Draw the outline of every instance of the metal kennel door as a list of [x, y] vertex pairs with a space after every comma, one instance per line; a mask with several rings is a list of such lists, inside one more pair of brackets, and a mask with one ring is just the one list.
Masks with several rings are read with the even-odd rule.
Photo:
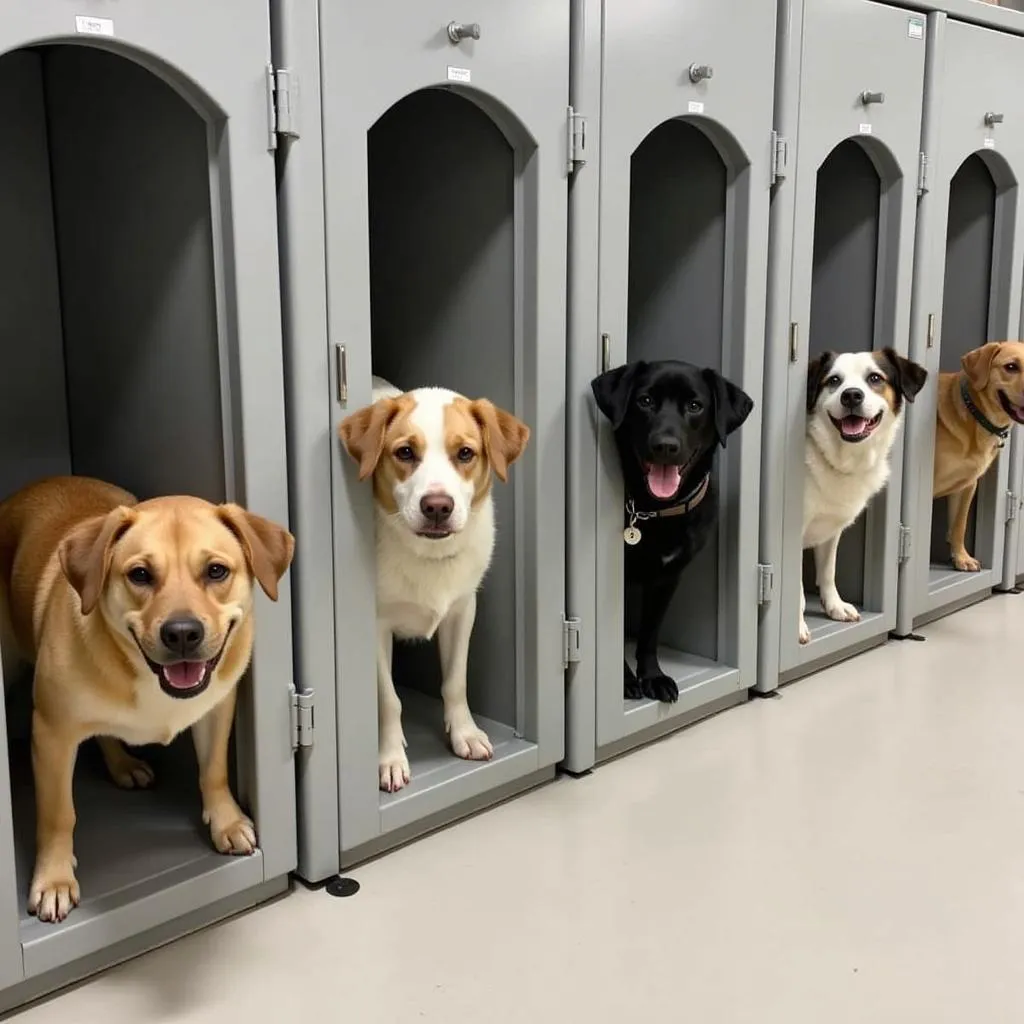
[[[782, 582], [775, 599], [780, 601], [779, 675], [782, 682], [883, 638], [895, 624], [898, 524], [902, 438], [895, 441], [889, 487], [870, 505], [864, 525], [848, 530], [839, 549], [839, 585], [842, 592], [844, 561], [862, 581], [861, 622], [844, 623], [808, 616], [813, 640], [800, 646], [797, 627], [802, 560], [802, 522], [806, 379], [809, 351], [848, 346], [834, 341], [853, 320], [864, 326], [855, 347], [892, 347], [906, 354], [909, 323], [917, 175], [925, 59], [924, 16], [867, 0], [808, 0], [792, 8], [787, 31], [800, 31], [799, 114], [795, 135], [796, 157], [793, 199], [792, 277], [789, 286], [787, 330], [774, 334], [770, 356], [777, 366], [786, 360], [787, 403], [782, 558], [774, 567]], [[868, 202], [870, 245], [855, 282], [842, 274], [851, 251], [862, 251], [863, 230], [845, 225], [845, 213]], [[827, 179], [832, 206], [815, 210]], [[772, 689], [777, 680], [766, 675], [758, 681], [761, 688]], [[815, 314], [812, 331], [812, 285], [816, 279]]]
[[[753, 685], [756, 635], [755, 565], [760, 451], [760, 417], [774, 57], [769, 45], [775, 27], [775, 5], [736, 1], [681, 4], [665, 0], [606, 0], [578, 5], [577, 24], [603, 23], [602, 48], [585, 51], [580, 79], [600, 82], [585, 89], [591, 103], [600, 93], [600, 252], [574, 251], [573, 258], [596, 272], [573, 273], [597, 308], [597, 331], [590, 336], [573, 330], [573, 357], [581, 371], [573, 377], [570, 403], [584, 406], [572, 419], [581, 431], [580, 459], [590, 459], [597, 472], [587, 509], [596, 507], [593, 579], [576, 565], [572, 612], [582, 609], [585, 631], [593, 630], [593, 667], [581, 666], [596, 689], [596, 745], [599, 758], [676, 725]], [[719, 369], [754, 397], [755, 411], [718, 456], [719, 533], [686, 572], [662, 634], [666, 669], [680, 682], [680, 699], [675, 705], [623, 700], [623, 491], [610, 430], [605, 422], [587, 421], [593, 405], [588, 377], [633, 358], [677, 358]], [[664, 216], [678, 219], [685, 239], [678, 247], [648, 238], [646, 225], [631, 237], [631, 214], [645, 225], [660, 220], [651, 200], [665, 202]], [[586, 469], [573, 486], [584, 488], [595, 470]], [[593, 132], [588, 139], [588, 161], [596, 151]], [[653, 188], [631, 180], [642, 172]], [[576, 188], [592, 167], [580, 168]]]
[[[488, 657], [485, 620], [499, 603], [506, 613], [501, 625], [515, 634], [515, 678], [515, 730], [520, 756], [513, 760], [454, 764], [444, 785], [415, 786], [382, 801], [377, 782], [373, 515], [369, 485], [359, 485], [339, 444], [332, 444], [334, 580], [341, 849], [348, 852], [428, 820], [560, 760], [563, 743], [562, 618], [564, 611], [564, 469], [565, 265], [567, 201], [568, 2], [472, 0], [456, 8], [439, 0], [389, 0], [375, 5], [320, 3], [319, 20], [331, 382], [326, 429], [370, 401], [372, 321], [373, 267], [443, 262], [450, 238], [486, 233], [471, 141], [445, 136], [454, 178], [467, 182], [463, 193], [441, 209], [426, 193], [407, 220], [437, 216], [441, 225], [422, 253], [381, 252], [381, 235], [370, 228], [390, 211], [372, 210], [375, 185], [367, 170], [385, 125], [414, 109], [422, 115], [402, 121], [409, 134], [402, 147], [389, 132], [389, 158], [381, 169], [392, 178], [427, 159], [434, 118], [456, 110], [507, 150], [513, 202], [514, 257], [498, 301], [510, 303], [510, 342], [498, 353], [470, 316], [444, 340], [464, 349], [425, 381], [417, 368], [394, 382], [409, 388], [432, 383], [468, 393], [506, 357], [511, 368], [502, 381], [515, 412], [530, 425], [532, 436], [525, 456], [495, 493], [497, 502], [514, 501], [515, 516], [498, 523], [499, 543], [515, 543], [515, 564], [500, 595], [484, 586], [473, 640], [478, 658]], [[461, 300], [481, 302], [489, 293], [477, 276], [492, 251], [483, 245], [464, 265], [462, 291], [443, 296], [397, 286], [374, 308], [421, 308], [433, 324], [444, 321]], [[393, 361], [407, 355], [410, 367], [425, 365], [413, 342], [389, 349]], [[305, 793], [303, 799], [312, 815], [325, 793]]]
[[[1021, 243], [1024, 218], [1019, 185], [1024, 167], [1024, 38], [951, 20], [939, 12], [928, 17], [928, 64], [924, 139], [925, 174], [919, 212], [912, 338], [913, 356], [934, 374], [959, 368], [959, 355], [988, 341], [1019, 338], [1024, 247]], [[980, 573], [959, 573], [932, 551], [933, 517], [932, 486], [936, 389], [927, 386], [908, 420], [908, 454], [903, 517], [913, 533], [909, 560], [901, 567], [898, 633], [905, 636], [918, 624], [987, 595], [993, 587], [1015, 585], [1013, 566], [1004, 577], [1004, 547], [1008, 525], [1017, 509], [1008, 495], [1009, 445], [979, 484], [974, 506], [973, 554], [983, 563]], [[955, 192], [973, 187], [976, 224], [966, 222]], [[944, 282], [951, 268], [957, 275], [958, 287], [948, 293]], [[965, 278], [959, 265], [966, 258], [969, 269]], [[1015, 427], [1013, 445], [1019, 445], [1019, 429]], [[968, 232], [979, 235], [978, 244], [973, 243]]]

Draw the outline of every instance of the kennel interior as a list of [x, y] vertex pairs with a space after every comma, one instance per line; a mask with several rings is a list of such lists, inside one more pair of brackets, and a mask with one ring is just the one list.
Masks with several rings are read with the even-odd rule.
[[[225, 336], [225, 209], [212, 201], [220, 168], [211, 150], [212, 122], [164, 79], [125, 55], [82, 45], [49, 45], [0, 54], [0, 95], [12, 96], [0, 161], [0, 345], [6, 368], [0, 380], [0, 491], [4, 497], [40, 476], [75, 473], [113, 481], [141, 497], [178, 493], [243, 500], [241, 459], [230, 441], [237, 424], [238, 365]], [[236, 730], [236, 795], [256, 815], [263, 850], [246, 859], [217, 855], [202, 820], [197, 769], [190, 736], [143, 754], [157, 770], [157, 784], [149, 791], [122, 791], [106, 778], [93, 744], [82, 746], [75, 775], [76, 846], [82, 903], [62, 925], [39, 924], [24, 910], [34, 854], [34, 814], [28, 740], [31, 710], [30, 669], [5, 680], [21, 954], [25, 978], [37, 979], [80, 959], [128, 954], [125, 943], [145, 933], [153, 943], [167, 923], [264, 886], [267, 849], [294, 861], [294, 837], [274, 834], [282, 820], [287, 831], [290, 785], [282, 786], [280, 802], [256, 808], [258, 779], [266, 767], [249, 726]], [[266, 450], [266, 473], [284, 464], [273, 449]], [[251, 722], [255, 702], [243, 698], [240, 722]], [[281, 687], [280, 722], [287, 722], [286, 689]], [[258, 494], [259, 474], [254, 468], [247, 481]], [[269, 199], [273, 202], [272, 167], [267, 164]], [[264, 414], [274, 423], [278, 412], [269, 405]]]

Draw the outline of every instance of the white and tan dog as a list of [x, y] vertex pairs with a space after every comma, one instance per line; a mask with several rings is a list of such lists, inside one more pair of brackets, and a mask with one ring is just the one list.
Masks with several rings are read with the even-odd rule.
[[343, 420], [338, 432], [350, 455], [358, 462], [360, 481], [372, 475], [376, 513], [378, 654], [379, 770], [380, 789], [393, 793], [411, 780], [399, 700], [391, 671], [393, 639], [428, 639], [438, 635], [443, 679], [444, 726], [453, 752], [462, 759], [487, 760], [493, 755], [492, 743], [474, 721], [467, 702], [467, 661], [476, 608], [476, 593], [490, 564], [495, 541], [491, 471], [505, 482], [509, 466], [522, 454], [529, 437], [528, 426], [485, 399], [471, 400], [443, 388], [423, 388], [405, 393], [374, 377], [373, 403]]
[[[928, 371], [888, 348], [878, 352], [824, 353], [808, 365], [806, 406], [805, 481], [803, 512], [803, 548], [813, 548], [820, 600], [825, 613], [835, 621], [858, 621], [861, 615], [856, 607], [840, 598], [835, 582], [836, 558], [840, 536], [859, 516], [871, 498], [885, 487], [890, 475], [889, 455], [902, 419], [904, 398], [911, 403], [925, 383]], [[805, 619], [806, 599], [801, 585], [799, 640], [802, 645], [810, 641], [810, 632]]]

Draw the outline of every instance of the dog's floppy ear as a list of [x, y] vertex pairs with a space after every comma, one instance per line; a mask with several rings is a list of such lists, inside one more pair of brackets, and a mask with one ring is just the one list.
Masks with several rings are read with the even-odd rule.
[[294, 537], [288, 530], [265, 518], [250, 512], [233, 503], [228, 503], [217, 506], [218, 517], [237, 538], [241, 546], [250, 570], [270, 599], [276, 601], [278, 594], [277, 584], [291, 563], [294, 551]]
[[119, 506], [106, 514], [89, 519], [81, 523], [65, 536], [59, 547], [58, 556], [64, 574], [79, 596], [83, 615], [89, 615], [97, 605], [109, 575], [114, 545], [135, 521], [135, 511], [125, 506]]
[[501, 481], [507, 481], [508, 467], [523, 453], [530, 436], [529, 427], [512, 414], [497, 407], [487, 399], [479, 399], [470, 403], [470, 412], [481, 428], [485, 448], [488, 459], [494, 471]]
[[818, 395], [821, 389], [822, 383], [828, 374], [836, 358], [836, 354], [830, 351], [825, 351], [808, 363], [807, 382], [806, 411], [810, 415], [814, 410]]
[[382, 398], [350, 415], [339, 424], [338, 433], [348, 452], [359, 465], [359, 481], [364, 480], [373, 473], [379, 461], [383, 448], [386, 430], [401, 407], [398, 398]]
[[724, 449], [727, 436], [740, 427], [754, 408], [753, 400], [742, 390], [715, 370], [707, 368], [702, 370], [702, 375], [712, 394], [714, 423], [719, 443]]
[[988, 383], [994, 358], [1002, 344], [998, 342], [989, 342], [979, 348], [970, 351], [963, 355], [961, 361], [962, 368], [972, 386], [978, 391], [984, 390]]
[[926, 381], [928, 374], [926, 369], [918, 364], [898, 354], [894, 349], [887, 347], [882, 350], [882, 355], [887, 363], [890, 374], [890, 383], [907, 401], [912, 403], [915, 397], [922, 389]]
[[605, 372], [592, 380], [591, 387], [598, 407], [610, 422], [614, 430], [618, 429], [624, 421], [631, 400], [636, 374], [647, 367], [647, 363], [643, 361], [633, 361]]

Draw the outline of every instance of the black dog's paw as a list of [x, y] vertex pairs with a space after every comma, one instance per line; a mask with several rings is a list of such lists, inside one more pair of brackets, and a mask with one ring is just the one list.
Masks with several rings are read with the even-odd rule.
[[633, 671], [628, 664], [624, 664], [624, 698], [628, 700], [638, 700], [642, 699], [644, 695], [640, 685]]
[[677, 701], [679, 693], [677, 684], [673, 679], [663, 674], [659, 674], [651, 677], [642, 679], [640, 684], [643, 695], [649, 699], [655, 700], [664, 703], [673, 703]]

